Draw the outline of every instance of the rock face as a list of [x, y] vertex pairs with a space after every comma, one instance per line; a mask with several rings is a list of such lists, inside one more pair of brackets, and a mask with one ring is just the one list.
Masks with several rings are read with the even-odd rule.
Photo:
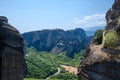
[[18, 30], [17, 30], [8, 23], [8, 19], [6, 17], [0, 16], [0, 80], [23, 80], [24, 76], [25, 77], [27, 69], [26, 66], [25, 62], [23, 49], [24, 45], [23, 39], [21, 35], [19, 34]]
[[[78, 76], [79, 80], [120, 80], [120, 75], [119, 77], [120, 73], [120, 45], [116, 46], [118, 47], [116, 50], [116, 47], [112, 48], [113, 49], [108, 48], [104, 48], [102, 43], [102, 45], [94, 45], [92, 44], [88, 47], [90, 48], [87, 48], [85, 57], [82, 62], [81, 62], [79, 67], [78, 70]], [[113, 30], [117, 32], [120, 37], [120, 0], [115, 0], [115, 2], [112, 7], [107, 13], [106, 16], [107, 24], [105, 32], [110, 31], [108, 30]], [[104, 44], [104, 41], [103, 42]]]
[[54, 53], [57, 53], [66, 51], [67, 56], [73, 57], [71, 56], [75, 55], [72, 53], [76, 53], [80, 52], [81, 49], [85, 49], [88, 44], [92, 38], [93, 37], [87, 37], [85, 31], [83, 29], [77, 28], [78, 29], [65, 31], [61, 29], [46, 30], [38, 31], [30, 32], [22, 34], [24, 39], [25, 39], [26, 47], [31, 47], [31, 46], [36, 48], [37, 50], [42, 51], [46, 51]]
[[116, 30], [120, 35], [120, 0], [115, 0], [115, 2], [112, 7], [113, 8], [110, 8], [106, 15], [107, 24], [106, 29], [107, 30], [112, 29]]

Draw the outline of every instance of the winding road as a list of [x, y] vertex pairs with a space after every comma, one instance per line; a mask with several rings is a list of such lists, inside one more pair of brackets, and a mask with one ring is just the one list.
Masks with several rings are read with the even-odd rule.
[[[70, 73], [77, 74], [78, 72], [77, 73], [77, 68], [72, 66], [61, 65], [61, 67], [66, 68], [64, 69]], [[51, 77], [56, 75], [60, 73], [61, 70], [58, 66], [57, 68], [58, 70], [55, 74], [51, 75], [44, 80], [49, 80]]]
[[57, 68], [58, 70], [55, 74], [51, 75], [44, 80], [49, 80], [50, 78], [51, 77], [56, 75], [59, 74], [61, 69], [59, 67]]

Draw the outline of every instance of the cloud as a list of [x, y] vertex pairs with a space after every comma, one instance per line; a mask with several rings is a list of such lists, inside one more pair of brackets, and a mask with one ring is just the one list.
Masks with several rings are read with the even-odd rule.
[[86, 16], [82, 18], [84, 19], [79, 19], [76, 17], [74, 17], [74, 23], [77, 28], [78, 26], [82, 28], [87, 28], [97, 26], [105, 26], [106, 24], [105, 18], [105, 14], [94, 14], [96, 15]]

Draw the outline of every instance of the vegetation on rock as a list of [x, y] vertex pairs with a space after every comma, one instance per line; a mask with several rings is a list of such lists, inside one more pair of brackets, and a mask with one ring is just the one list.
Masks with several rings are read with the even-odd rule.
[[95, 44], [98, 45], [102, 44], [103, 35], [103, 31], [105, 30], [97, 30], [95, 34], [94, 41]]
[[112, 30], [110, 30], [105, 36], [105, 38], [104, 47], [111, 48], [117, 46], [117, 43], [120, 39], [116, 31]]

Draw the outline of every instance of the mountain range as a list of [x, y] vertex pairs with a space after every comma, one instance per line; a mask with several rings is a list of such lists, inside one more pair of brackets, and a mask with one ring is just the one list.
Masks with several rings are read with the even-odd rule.
[[48, 29], [36, 31], [29, 32], [22, 34], [23, 38], [24, 38], [26, 47], [33, 47], [37, 49], [39, 51], [43, 51], [50, 52], [56, 54], [62, 52], [66, 52], [66, 55], [70, 57], [73, 57], [74, 55], [74, 53], [79, 53], [82, 49], [86, 49], [86, 48], [90, 42], [93, 37], [91, 36], [87, 36], [85, 31], [84, 30], [80, 28], [77, 28], [73, 30], [69, 30], [65, 31], [61, 29]]

